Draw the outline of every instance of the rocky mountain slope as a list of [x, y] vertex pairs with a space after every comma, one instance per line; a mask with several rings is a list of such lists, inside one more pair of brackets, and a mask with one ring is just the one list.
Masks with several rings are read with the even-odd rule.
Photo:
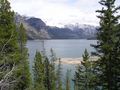
[[17, 24], [21, 23], [19, 22], [23, 23], [24, 26], [26, 30], [28, 39], [34, 40], [35, 39], [95, 39], [97, 30], [98, 27], [93, 26], [89, 25], [84, 25], [86, 24], [81, 25], [79, 24], [71, 25], [73, 24], [67, 25], [65, 25], [64, 28], [61, 28], [53, 26], [47, 26], [45, 22], [38, 18], [33, 17], [29, 17], [21, 16], [18, 14], [17, 13], [15, 18], [16, 24]]

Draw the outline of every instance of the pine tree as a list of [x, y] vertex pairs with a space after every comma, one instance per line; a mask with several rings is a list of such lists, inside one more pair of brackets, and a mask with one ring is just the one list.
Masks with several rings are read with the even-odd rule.
[[51, 82], [50, 73], [50, 62], [48, 58], [46, 56], [45, 58], [44, 64], [45, 66], [45, 82], [44, 83], [46, 90], [52, 90]]
[[41, 89], [42, 90], [61, 90], [63, 89], [58, 89], [58, 88], [62, 88], [60, 87], [57, 88], [57, 85], [58, 84], [56, 83], [58, 79], [57, 76], [56, 72], [57, 74], [55, 67], [55, 62], [57, 58], [56, 57], [52, 49], [51, 51], [51, 56], [50, 60], [48, 59], [46, 55], [45, 54], [43, 58], [42, 55], [38, 52], [37, 51], [35, 57], [34, 61], [35, 61], [33, 69], [34, 73], [34, 88], [35, 90], [39, 90], [40, 87]]
[[55, 62], [57, 60], [56, 55], [53, 50], [54, 49], [51, 49], [51, 53], [50, 60], [51, 64], [50, 65], [50, 74], [51, 82], [51, 86], [52, 90], [56, 90], [56, 75]]
[[70, 70], [67, 70], [66, 77], [66, 90], [70, 90]]
[[[22, 41], [26, 39], [24, 39], [19, 38], [19, 36], [19, 35], [16, 29], [16, 23], [15, 25], [14, 15], [15, 15], [13, 11], [11, 11], [10, 3], [6, 0], [0, 0], [0, 89], [3, 90], [23, 90], [29, 87], [29, 79], [30, 75], [28, 74], [29, 70], [27, 61], [26, 61], [28, 57], [27, 56], [27, 51], [24, 46], [26, 42]], [[25, 42], [21, 45], [22, 47], [21, 49], [20, 44], [20, 43], [17, 41]], [[22, 57], [23, 55], [24, 53], [24, 57]], [[23, 65], [21, 64], [24, 63]], [[26, 70], [25, 72], [23, 71]], [[19, 39], [18, 41], [18, 37]], [[28, 72], [26, 72], [27, 70]]]
[[95, 70], [93, 68], [92, 61], [90, 61], [89, 57], [90, 59], [90, 57], [86, 49], [85, 50], [83, 57], [83, 61], [81, 61], [81, 65], [79, 65], [76, 72], [75, 73], [74, 84], [75, 82], [75, 90], [95, 90], [95, 84], [94, 86], [95, 79], [95, 75], [93, 70]]
[[[29, 88], [31, 83], [31, 78], [29, 68], [28, 55], [28, 51], [26, 47], [25, 48], [27, 40], [26, 33], [25, 29], [24, 28], [23, 24], [20, 24], [18, 32], [18, 38], [20, 50], [20, 59], [19, 70], [21, 70], [21, 80], [19, 81], [22, 81], [18, 83], [18, 86], [21, 85], [21, 88], [26, 89], [24, 88]], [[24, 77], [24, 81], [23, 79]]]
[[45, 67], [44, 66], [44, 62], [42, 57], [40, 53], [41, 52], [36, 51], [36, 53], [34, 61], [33, 74], [34, 72], [34, 89], [37, 90], [42, 89], [40, 90], [45, 90], [44, 79], [45, 81], [44, 71]]
[[62, 71], [60, 70], [62, 70], [60, 58], [59, 57], [59, 62], [57, 68], [56, 75], [57, 79], [56, 82], [57, 90], [63, 90], [62, 87], [62, 80], [61, 82]]
[[101, 0], [99, 3], [103, 6], [102, 10], [96, 10], [101, 14], [97, 17], [100, 19], [100, 28], [98, 30], [97, 38], [98, 40], [97, 45], [92, 45], [95, 47], [96, 51], [96, 52], [92, 54], [99, 56], [100, 58], [97, 62], [98, 67], [97, 68], [98, 75], [99, 79], [99, 85], [105, 90], [119, 90], [120, 88], [120, 78], [117, 77], [120, 77], [120, 72], [119, 67], [120, 67], [118, 63], [120, 63], [119, 54], [118, 53], [120, 52], [119, 50], [119, 46], [120, 44], [118, 44], [119, 42], [119, 38], [120, 36], [118, 34], [120, 31], [118, 20], [120, 17], [120, 15], [118, 15], [116, 14], [120, 7], [115, 7], [115, 1], [117, 0]]
[[20, 76], [21, 75], [16, 76], [15, 73], [14, 73], [17, 68], [17, 65], [19, 62], [20, 53], [19, 52], [18, 37], [16, 29], [16, 26], [14, 20], [14, 13], [15, 12], [11, 11], [10, 3], [6, 0], [0, 0], [0, 73], [1, 71], [0, 76], [0, 89], [10, 89], [15, 90], [13, 89], [17, 86], [15, 84], [17, 83]]
[[19, 28], [18, 33], [19, 37], [18, 35], [19, 39], [18, 37], [20, 49], [21, 54], [25, 55], [23, 53], [23, 51], [26, 45], [27, 39], [26, 35], [27, 37], [25, 29], [22, 23], [20, 24], [18, 30]]
[[[7, 0], [0, 0], [0, 48], [1, 62], [2, 60], [2, 59], [4, 56], [5, 55], [9, 56], [10, 58], [14, 58], [17, 53], [19, 48], [18, 47], [17, 38], [17, 34], [14, 21], [14, 13], [15, 12], [11, 11], [10, 4]], [[10, 60], [7, 62], [11, 63], [14, 62]]]

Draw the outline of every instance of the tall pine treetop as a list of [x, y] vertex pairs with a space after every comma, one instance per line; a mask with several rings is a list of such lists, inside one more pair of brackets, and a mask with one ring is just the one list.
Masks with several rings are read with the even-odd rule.
[[103, 90], [118, 90], [120, 89], [119, 80], [120, 75], [119, 74], [119, 64], [115, 64], [120, 62], [119, 58], [115, 58], [118, 57], [120, 57], [119, 54], [120, 51], [119, 46], [118, 42], [119, 44], [120, 36], [117, 34], [120, 33], [120, 29], [119, 24], [120, 15], [117, 14], [118, 10], [120, 10], [120, 7], [116, 7], [115, 5], [115, 1], [117, 0], [102, 0], [99, 2], [102, 6], [102, 8], [101, 10], [97, 10], [98, 14], [99, 13], [101, 14], [97, 17], [100, 19], [100, 28], [98, 30], [97, 36], [98, 42], [97, 40], [97, 45], [94, 45], [96, 52], [94, 54], [100, 57], [99, 60], [96, 61], [97, 66], [96, 73], [97, 71], [97, 76], [99, 79], [99, 86], [101, 86]]
[[18, 38], [16, 28], [16, 26], [14, 20], [14, 13], [11, 9], [10, 4], [7, 0], [0, 0], [0, 49], [1, 53], [5, 52], [9, 53], [7, 52], [13, 52], [11, 51], [15, 52], [16, 50], [17, 48], [18, 50], [18, 42], [17, 44]]

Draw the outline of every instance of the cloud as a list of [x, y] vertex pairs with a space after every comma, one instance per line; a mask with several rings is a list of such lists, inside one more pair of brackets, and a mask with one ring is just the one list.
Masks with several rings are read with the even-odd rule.
[[91, 24], [98, 25], [99, 20], [96, 17], [96, 15], [95, 10], [99, 9], [99, 6], [98, 1], [100, 0], [13, 0], [9, 1], [11, 2], [12, 9], [17, 12], [23, 15], [32, 16], [34, 16], [40, 18], [45, 21], [48, 25], [57, 26], [61, 26], [67, 24], [71, 24], [72, 22], [72, 24], [76, 23], [85, 24]]

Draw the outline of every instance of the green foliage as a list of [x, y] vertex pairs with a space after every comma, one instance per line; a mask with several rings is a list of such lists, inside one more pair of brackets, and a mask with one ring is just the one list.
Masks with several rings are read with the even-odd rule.
[[55, 65], [55, 61], [57, 60], [56, 55], [53, 50], [52, 48], [51, 50], [50, 63], [50, 72], [51, 84], [51, 88], [52, 90], [56, 90], [56, 79], [57, 79]]
[[120, 73], [120, 69], [119, 71], [120, 65], [117, 63], [120, 63], [119, 55], [120, 49], [119, 50], [120, 44], [118, 44], [120, 39], [120, 34], [119, 36], [120, 31], [119, 31], [120, 29], [118, 20], [120, 19], [120, 15], [117, 15], [117, 13], [120, 8], [120, 7], [115, 7], [115, 1], [117, 0], [101, 0], [99, 3], [103, 6], [102, 10], [97, 10], [98, 14], [99, 13], [101, 14], [97, 17], [100, 19], [100, 28], [99, 28], [97, 37], [98, 41], [97, 45], [94, 45], [96, 51], [97, 52], [93, 53], [101, 58], [97, 61], [98, 68], [97, 66], [97, 75], [99, 79], [99, 83], [98, 84], [100, 87], [101, 85], [104, 90], [119, 90], [120, 88], [120, 79], [119, 81]]
[[35, 56], [34, 63], [33, 71], [34, 75], [34, 86], [35, 90], [39, 90], [37, 89], [41, 88], [41, 90], [45, 90], [44, 83], [45, 78], [44, 73], [45, 72], [44, 69], [44, 62], [42, 57], [40, 53], [40, 52], [37, 51]]
[[18, 37], [15, 24], [14, 21], [14, 13], [15, 12], [11, 11], [10, 3], [6, 0], [0, 0], [0, 73], [1, 71], [0, 76], [0, 89], [4, 88], [6, 89], [10, 89], [14, 90], [14, 85], [17, 81], [18, 83], [18, 77], [14, 77], [14, 73], [13, 73], [17, 68], [17, 66], [19, 62], [20, 56], [18, 42]]
[[47, 57], [45, 57], [45, 62], [44, 60], [45, 68], [45, 82], [44, 83], [47, 90], [53, 90], [50, 88], [52, 88], [51, 84], [50, 71], [50, 63]]
[[62, 87], [62, 80], [61, 82], [62, 76], [62, 71], [60, 70], [62, 70], [60, 58], [59, 57], [59, 61], [56, 72], [56, 77], [57, 77], [56, 81], [57, 85], [56, 83], [57, 87], [57, 90], [63, 90]]
[[40, 53], [41, 52], [36, 52], [36, 53], [34, 61], [34, 65], [33, 69], [34, 75], [34, 88], [35, 90], [39, 90], [40, 87], [41, 89], [42, 90], [63, 90], [62, 88], [61, 77], [61, 73], [60, 69], [61, 71], [61, 66], [59, 65], [58, 64], [59, 68], [57, 69], [55, 69], [55, 62], [57, 59], [55, 55], [55, 54], [51, 48], [51, 54], [50, 61], [44, 54], [44, 58]]
[[[29, 87], [30, 81], [30, 76], [28, 63], [27, 58], [28, 60], [27, 49], [25, 47], [26, 42], [24, 37], [23, 39], [19, 38], [19, 35], [22, 33], [19, 31], [17, 33], [16, 26], [14, 19], [14, 13], [15, 12], [11, 11], [10, 3], [6, 0], [0, 0], [0, 89], [11, 90], [23, 90]], [[23, 44], [19, 45], [21, 44], [18, 42], [22, 42]], [[19, 28], [20, 31], [20, 29], [23, 30], [23, 28]], [[21, 34], [24, 35], [24, 33]], [[22, 37], [21, 35], [20, 37]]]
[[23, 24], [20, 24], [19, 31], [18, 29], [18, 34], [19, 38], [18, 39], [20, 50], [20, 59], [19, 66], [19, 70], [22, 70], [20, 71], [21, 73], [21, 82], [19, 83], [17, 84], [20, 85], [20, 83], [23, 85], [21, 86], [26, 88], [25, 89], [29, 87], [30, 87], [31, 81], [31, 77], [29, 69], [28, 55], [28, 51], [26, 47], [25, 46], [27, 41], [26, 32], [24, 28]]
[[24, 49], [25, 46], [27, 41], [27, 36], [26, 38], [27, 34], [26, 36], [26, 31], [22, 23], [19, 25], [19, 29], [18, 27], [19, 31], [18, 29], [19, 38], [18, 38], [21, 50]]
[[66, 77], [66, 90], [70, 90], [70, 70], [67, 70]]
[[74, 86], [75, 90], [95, 90], [95, 83], [96, 77], [94, 73], [94, 67], [92, 66], [94, 66], [92, 61], [89, 60], [90, 57], [86, 49], [83, 56], [83, 61], [81, 61], [81, 64], [77, 67], [77, 71], [75, 72], [75, 76], [74, 80], [75, 88]]
[[6, 62], [13, 63], [12, 59], [13, 60], [16, 56], [16, 60], [13, 61], [16, 63], [17, 63], [18, 59], [17, 57], [19, 56], [19, 49], [17, 41], [17, 34], [15, 25], [14, 20], [14, 12], [11, 11], [10, 4], [7, 0], [0, 0], [1, 3], [0, 4], [1, 8], [0, 6], [0, 53], [1, 61], [3, 60], [4, 63], [4, 59], [2, 59], [6, 57], [8, 58], [12, 58], [8, 61]]

